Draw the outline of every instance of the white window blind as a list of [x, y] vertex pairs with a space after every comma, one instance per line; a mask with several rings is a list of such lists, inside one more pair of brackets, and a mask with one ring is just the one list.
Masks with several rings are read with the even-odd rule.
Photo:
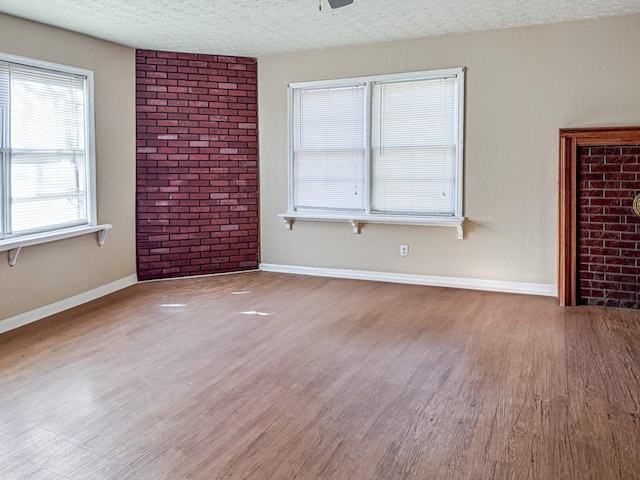
[[288, 212], [280, 216], [286, 219], [349, 219], [364, 222], [431, 224], [461, 226], [464, 219], [462, 212], [462, 143], [464, 68], [291, 84], [289, 88], [290, 100], [290, 183]]
[[451, 216], [455, 214], [456, 163], [455, 88], [455, 77], [424, 80], [374, 84], [372, 99], [372, 211], [389, 214]]
[[8, 202], [9, 194], [8, 168], [9, 162], [9, 97], [10, 93], [9, 84], [9, 70], [8, 66], [0, 61], [0, 239], [4, 238], [7, 227], [7, 221], [4, 213]]
[[365, 175], [364, 169], [365, 149], [365, 88], [363, 84], [345, 87], [295, 90], [294, 97], [293, 156], [294, 179], [294, 204], [298, 211], [328, 210], [343, 211], [364, 211], [365, 205], [364, 201]]
[[87, 149], [87, 76], [10, 62], [0, 62], [0, 107], [2, 111], [2, 180], [3, 197], [2, 214], [3, 236], [8, 237], [90, 223], [91, 218], [89, 196], [89, 153]]

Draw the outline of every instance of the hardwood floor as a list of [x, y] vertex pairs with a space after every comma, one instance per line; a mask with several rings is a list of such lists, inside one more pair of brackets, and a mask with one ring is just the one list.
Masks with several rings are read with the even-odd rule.
[[549, 298], [255, 272], [229, 276], [141, 284], [92, 303], [0, 336], [0, 478], [5, 479], [453, 479], [640, 479], [640, 312], [598, 307], [560, 308]]

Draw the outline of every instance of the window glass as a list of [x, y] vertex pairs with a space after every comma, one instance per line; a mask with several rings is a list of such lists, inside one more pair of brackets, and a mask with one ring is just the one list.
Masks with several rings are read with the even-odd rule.
[[451, 69], [446, 71], [428, 72], [361, 78], [349, 80], [295, 84], [290, 88], [292, 106], [290, 122], [291, 134], [291, 190], [289, 210], [293, 212], [319, 212], [324, 216], [359, 211], [363, 216], [450, 217], [461, 218], [461, 181], [462, 69]]
[[4, 238], [90, 223], [90, 160], [87, 148], [88, 117], [87, 76], [19, 63], [0, 61], [0, 99], [2, 130], [2, 164], [0, 169], [3, 180], [2, 185], [4, 202], [0, 209]]

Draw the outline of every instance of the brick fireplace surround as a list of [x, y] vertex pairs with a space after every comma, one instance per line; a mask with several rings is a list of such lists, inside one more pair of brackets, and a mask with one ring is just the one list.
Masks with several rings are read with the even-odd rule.
[[254, 269], [258, 267], [258, 163], [257, 108], [257, 64], [252, 58], [138, 50], [136, 54], [137, 152], [137, 258], [138, 276], [141, 280], [218, 273]]
[[634, 308], [640, 308], [640, 217], [633, 212], [633, 201], [640, 192], [640, 145], [630, 146], [583, 147], [578, 148], [579, 170], [578, 261], [579, 279], [578, 294], [581, 304]]
[[559, 273], [559, 300], [561, 305], [578, 305], [582, 304], [629, 308], [640, 308], [640, 217], [633, 210], [634, 199], [640, 192], [640, 127], [622, 127], [614, 128], [560, 130]]

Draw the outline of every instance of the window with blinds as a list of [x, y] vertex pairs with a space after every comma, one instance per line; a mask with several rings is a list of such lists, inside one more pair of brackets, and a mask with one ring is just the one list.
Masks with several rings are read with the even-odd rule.
[[348, 212], [359, 213], [358, 217], [461, 218], [463, 77], [463, 68], [436, 71], [295, 84], [290, 85], [290, 193], [289, 212], [318, 212], [325, 218], [334, 213], [339, 216]]
[[364, 211], [364, 180], [365, 134], [364, 104], [365, 88], [361, 85], [344, 87], [311, 89], [299, 89], [294, 92], [294, 157], [293, 161], [295, 181], [294, 186], [295, 205], [298, 210], [333, 210]]
[[31, 64], [27, 59], [8, 61], [0, 55], [0, 184], [2, 191], [0, 207], [0, 239], [88, 224], [92, 222], [91, 154], [87, 136], [90, 131], [89, 92], [88, 84], [90, 72], [84, 73], [35, 61]]

